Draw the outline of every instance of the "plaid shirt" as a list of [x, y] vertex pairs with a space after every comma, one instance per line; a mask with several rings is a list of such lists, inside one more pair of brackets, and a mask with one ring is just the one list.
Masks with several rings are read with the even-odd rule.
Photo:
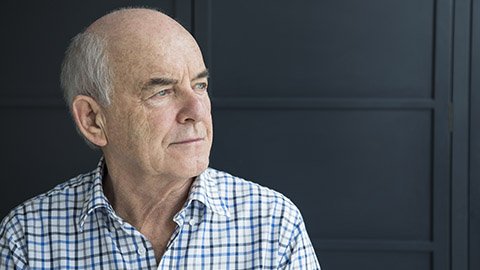
[[159, 264], [157, 264], [152, 246], [142, 234], [116, 214], [101, 189], [104, 163], [102, 158], [97, 169], [89, 173], [77, 177], [59, 185], [50, 191], [26, 202], [14, 209], [0, 224], [0, 269], [220, 269], [320, 269], [314, 250], [308, 236], [300, 213], [293, 203], [282, 195], [269, 189], [219, 171], [209, 168], [194, 181], [185, 206], [173, 219], [178, 225]]

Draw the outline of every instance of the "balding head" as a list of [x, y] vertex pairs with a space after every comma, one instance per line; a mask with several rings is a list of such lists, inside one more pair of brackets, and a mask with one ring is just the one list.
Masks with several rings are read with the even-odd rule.
[[189, 35], [187, 31], [177, 22], [168, 16], [156, 10], [140, 8], [126, 8], [124, 9], [116, 10], [100, 18], [91, 24], [85, 31], [86, 32], [94, 33], [104, 37], [112, 38], [113, 40], [117, 38], [124, 38], [129, 35], [148, 32], [150, 31], [167, 34], [170, 33], [179, 34], [185, 34]]

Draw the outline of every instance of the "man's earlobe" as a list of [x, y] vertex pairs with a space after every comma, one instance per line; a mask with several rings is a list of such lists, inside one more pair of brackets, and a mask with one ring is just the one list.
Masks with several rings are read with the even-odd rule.
[[98, 147], [102, 147], [106, 145], [107, 141], [104, 126], [101, 107], [99, 105], [94, 99], [88, 96], [79, 95], [74, 98], [72, 105], [72, 114], [77, 127], [86, 139]]

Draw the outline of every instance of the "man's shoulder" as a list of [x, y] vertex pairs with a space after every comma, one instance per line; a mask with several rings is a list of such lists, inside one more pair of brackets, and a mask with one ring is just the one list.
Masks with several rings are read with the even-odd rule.
[[254, 181], [248, 180], [231, 174], [227, 172], [215, 169], [209, 168], [208, 171], [210, 177], [216, 180], [217, 185], [223, 190], [228, 193], [228, 192], [235, 193], [236, 197], [241, 196], [249, 195], [254, 196], [260, 196], [266, 198], [271, 198], [275, 200], [285, 200], [289, 201], [289, 199], [279, 192], [268, 187], [262, 185]]
[[266, 211], [289, 213], [295, 216], [300, 214], [298, 209], [294, 203], [290, 199], [280, 192], [255, 182], [231, 174], [227, 172], [209, 168], [208, 173], [211, 179], [214, 179], [221, 195], [230, 207], [228, 208], [242, 209], [250, 211], [253, 209], [263, 209]]
[[45, 216], [45, 214], [58, 213], [58, 211], [81, 207], [93, 183], [94, 173], [90, 172], [88, 173], [82, 174], [68, 180], [57, 185], [51, 189], [27, 200], [12, 209], [3, 220], [2, 225], [14, 219], [20, 222], [26, 221], [33, 218], [36, 216]]

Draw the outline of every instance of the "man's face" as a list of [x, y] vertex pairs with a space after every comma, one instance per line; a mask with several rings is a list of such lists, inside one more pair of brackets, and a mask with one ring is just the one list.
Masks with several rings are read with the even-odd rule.
[[210, 100], [207, 91], [208, 82], [206, 69], [199, 49], [192, 37], [185, 35], [158, 35], [145, 33], [133, 39], [120, 41], [109, 50], [109, 59], [113, 65], [114, 88], [112, 96], [112, 103], [105, 111], [107, 144], [103, 150], [106, 157], [118, 161], [130, 170], [149, 175], [154, 175], [173, 179], [194, 177], [207, 168], [212, 140], [212, 125]]

